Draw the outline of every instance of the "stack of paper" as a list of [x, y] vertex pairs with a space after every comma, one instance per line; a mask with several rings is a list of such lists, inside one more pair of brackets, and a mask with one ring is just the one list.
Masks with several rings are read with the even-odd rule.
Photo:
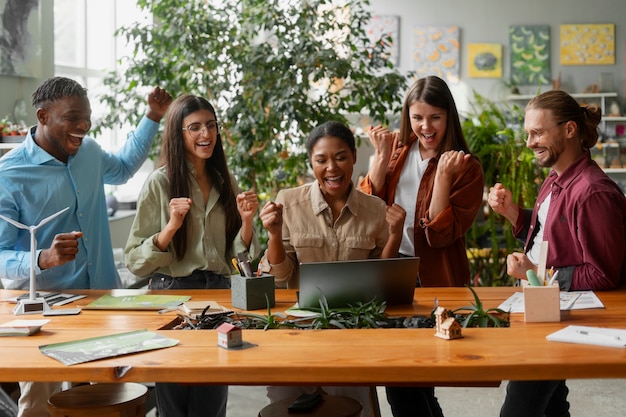
[[39, 331], [43, 325], [49, 322], [50, 320], [45, 319], [41, 320], [15, 320], [0, 324], [0, 336], [26, 336], [31, 335]]
[[227, 309], [220, 305], [215, 301], [188, 301], [178, 306], [178, 310], [184, 314], [190, 317], [195, 318], [200, 315], [204, 314], [205, 316], [209, 315], [220, 314], [224, 314], [233, 311]]
[[618, 329], [571, 325], [549, 335], [545, 338], [550, 341], [583, 344], [587, 344], [610, 347], [626, 348], [626, 329]]

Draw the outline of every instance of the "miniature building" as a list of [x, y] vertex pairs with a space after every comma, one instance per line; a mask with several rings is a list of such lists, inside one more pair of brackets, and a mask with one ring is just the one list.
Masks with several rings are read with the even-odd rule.
[[240, 346], [243, 344], [242, 335], [242, 330], [238, 327], [229, 323], [223, 323], [217, 328], [218, 334], [218, 345], [225, 348], [228, 348]]
[[448, 315], [448, 310], [442, 307], [438, 307], [434, 313], [436, 322], [435, 324], [436, 330], [435, 336], [445, 339], [453, 339], [462, 338], [461, 329], [462, 331], [462, 326], [455, 318]]

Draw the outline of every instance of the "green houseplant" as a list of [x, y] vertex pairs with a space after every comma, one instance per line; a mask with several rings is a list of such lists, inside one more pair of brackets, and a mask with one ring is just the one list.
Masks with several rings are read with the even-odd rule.
[[135, 42], [133, 56], [126, 58], [127, 69], [110, 75], [105, 81], [106, 92], [101, 98], [110, 106], [110, 112], [101, 122], [101, 126], [111, 126], [125, 122], [136, 123], [141, 116], [143, 97], [141, 86], [161, 85], [174, 96], [189, 93], [205, 96], [216, 105], [222, 125], [221, 133], [231, 168], [243, 188], [254, 187], [261, 197], [272, 198], [278, 189], [296, 185], [306, 173], [304, 143], [307, 133], [317, 124], [329, 120], [347, 121], [348, 114], [367, 114], [374, 120], [385, 122], [387, 114], [397, 114], [400, 104], [400, 94], [406, 88], [407, 78], [394, 69], [388, 53], [390, 37], [371, 41], [364, 29], [372, 17], [366, 8], [368, 0], [356, 0], [337, 6], [330, 0], [301, 1], [255, 0], [226, 0], [219, 2], [200, 0], [139, 0], [138, 4], [153, 15], [155, 24], [138, 22], [120, 29], [116, 35]]
[[[539, 187], [547, 172], [536, 165], [533, 152], [526, 147], [523, 129], [523, 110], [517, 106], [508, 106], [491, 101], [478, 93], [474, 93], [473, 108], [462, 123], [463, 131], [472, 153], [480, 159], [485, 175], [486, 191], [497, 182], [503, 183], [513, 194], [515, 201], [522, 205], [526, 202], [535, 202]], [[471, 270], [473, 277], [472, 285], [494, 286], [511, 284], [511, 279], [506, 273], [506, 255], [511, 252], [522, 249], [521, 243], [515, 240], [511, 232], [512, 225], [500, 216], [494, 213], [485, 205], [485, 210], [477, 218], [466, 237]]]

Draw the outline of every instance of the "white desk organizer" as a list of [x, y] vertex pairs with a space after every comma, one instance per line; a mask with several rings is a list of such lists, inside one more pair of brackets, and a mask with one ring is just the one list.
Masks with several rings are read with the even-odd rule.
[[522, 280], [524, 300], [524, 322], [560, 322], [560, 289], [557, 283], [550, 286], [532, 286], [527, 284], [526, 280]]

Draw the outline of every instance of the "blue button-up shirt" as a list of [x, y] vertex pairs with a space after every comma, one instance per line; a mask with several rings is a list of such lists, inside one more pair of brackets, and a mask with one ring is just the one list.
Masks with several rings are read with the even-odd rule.
[[[76, 155], [69, 157], [67, 164], [59, 161], [36, 144], [33, 138], [36, 127], [32, 128], [22, 144], [0, 158], [0, 214], [29, 226], [38, 224], [43, 219], [67, 207], [70, 209], [36, 231], [37, 246], [37, 260], [41, 249], [50, 247], [56, 234], [82, 230], [76, 260], [43, 271], [36, 265], [36, 288], [40, 290], [59, 289], [108, 289], [120, 287], [120, 279], [114, 264], [104, 189], [104, 184], [123, 184], [135, 174], [147, 157], [159, 124], [144, 116], [135, 131], [130, 133], [121, 150], [114, 154], [103, 150], [93, 138], [85, 137]], [[30, 275], [30, 231], [16, 228], [0, 218], [0, 276], [5, 288], [27, 289]]]

